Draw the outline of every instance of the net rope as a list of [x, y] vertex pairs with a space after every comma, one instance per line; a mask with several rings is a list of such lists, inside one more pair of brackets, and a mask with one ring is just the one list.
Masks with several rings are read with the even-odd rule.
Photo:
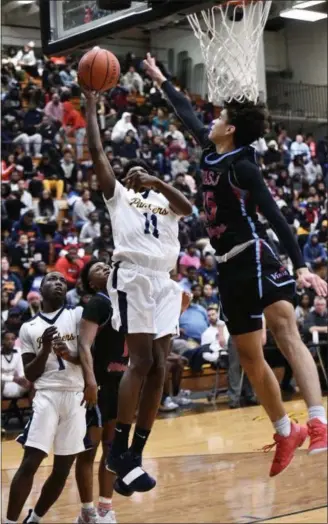
[[[224, 101], [228, 102], [233, 99], [243, 102], [247, 100], [255, 102], [259, 99], [259, 86], [257, 74], [257, 63], [261, 38], [271, 7], [271, 0], [252, 0], [248, 2], [242, 2], [238, 5], [230, 3], [223, 5], [218, 5], [206, 10], [192, 14], [187, 17], [195, 35], [199, 40], [208, 78], [209, 101], [221, 106]], [[237, 21], [242, 15], [242, 19]]]

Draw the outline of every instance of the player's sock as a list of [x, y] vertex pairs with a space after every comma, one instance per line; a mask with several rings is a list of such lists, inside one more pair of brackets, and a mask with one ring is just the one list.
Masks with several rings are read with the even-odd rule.
[[98, 506], [97, 511], [98, 509], [98, 514], [103, 517], [104, 516], [110, 511], [112, 510], [112, 499], [110, 498], [103, 497], [99, 496]]
[[327, 420], [326, 411], [324, 407], [325, 406], [313, 406], [308, 409], [308, 413], [309, 417], [310, 420], [316, 418], [320, 420], [323, 424], [327, 424]]
[[136, 426], [135, 429], [132, 443], [131, 448], [130, 448], [133, 453], [137, 455], [142, 455], [142, 453], [147, 441], [150, 434], [150, 430], [146, 430]]
[[41, 522], [41, 517], [40, 517], [36, 514], [34, 510], [33, 510], [30, 515], [27, 521], [27, 523], [37, 523]]
[[125, 424], [117, 422], [115, 430], [115, 434], [110, 453], [115, 457], [119, 456], [128, 450], [129, 432], [130, 434], [131, 424]]
[[94, 508], [94, 504], [93, 502], [89, 502], [87, 503], [81, 503], [82, 509], [83, 509], [87, 510], [92, 509]]
[[284, 437], [288, 437], [290, 435], [291, 431], [291, 422], [287, 414], [285, 416], [273, 423], [275, 429], [278, 434]]

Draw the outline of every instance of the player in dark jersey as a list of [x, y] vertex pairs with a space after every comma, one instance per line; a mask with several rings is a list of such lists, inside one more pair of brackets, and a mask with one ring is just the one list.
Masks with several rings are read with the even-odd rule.
[[[286, 468], [292, 459], [296, 448], [303, 444], [308, 430], [310, 438], [309, 454], [327, 450], [327, 422], [325, 410], [323, 406], [317, 368], [311, 355], [302, 341], [297, 327], [293, 305], [295, 281], [272, 251], [257, 215], [257, 207], [272, 226], [292, 261], [301, 287], [313, 287], [318, 295], [327, 296], [327, 284], [306, 267], [298, 245], [287, 223], [279, 210], [265, 184], [256, 162], [255, 150], [249, 145], [264, 135], [266, 127], [266, 111], [264, 106], [250, 102], [241, 103], [234, 101], [225, 104], [220, 116], [208, 130], [195, 115], [191, 104], [164, 76], [149, 54], [144, 62], [145, 70], [161, 87], [172, 105], [177, 115], [203, 148], [202, 159], [204, 208], [207, 216], [207, 230], [219, 264], [219, 285], [222, 309], [229, 329], [239, 353], [241, 363], [276, 430], [275, 439], [276, 451], [270, 474], [276, 475]], [[308, 407], [309, 417], [307, 428], [291, 423], [283, 406], [279, 385], [272, 371], [264, 359], [261, 339], [262, 317], [263, 312], [278, 346], [291, 365], [294, 375]]]
[[[110, 267], [97, 260], [90, 260], [83, 269], [81, 276], [84, 289], [89, 293], [93, 295], [84, 309], [80, 326], [79, 347], [83, 346], [84, 353], [92, 352], [93, 359], [93, 368], [98, 387], [98, 406], [87, 411], [87, 424], [88, 428], [87, 439], [89, 445], [88, 450], [80, 454], [76, 463], [76, 479], [82, 504], [81, 513], [78, 519], [79, 523], [116, 523], [114, 511], [112, 509], [112, 499], [115, 476], [105, 468], [105, 461], [114, 436], [117, 413], [119, 384], [128, 363], [128, 353], [124, 334], [114, 330], [111, 325], [112, 313], [112, 307], [106, 288]], [[102, 444], [102, 455], [99, 466], [99, 502], [97, 512], [93, 504], [93, 465], [100, 440]]]

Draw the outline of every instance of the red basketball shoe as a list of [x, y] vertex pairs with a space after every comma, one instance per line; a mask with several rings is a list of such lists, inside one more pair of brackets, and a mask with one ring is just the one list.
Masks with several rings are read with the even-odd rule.
[[270, 478], [277, 475], [287, 468], [287, 467], [291, 462], [297, 448], [302, 446], [307, 437], [308, 433], [306, 426], [301, 426], [297, 424], [291, 423], [291, 432], [289, 436], [285, 437], [278, 434], [273, 435], [275, 442], [272, 444], [264, 447], [263, 450], [266, 452], [270, 451], [275, 445], [276, 447], [275, 454], [270, 472]]
[[327, 450], [328, 446], [327, 425], [319, 420], [318, 418], [314, 418], [307, 422], [309, 436], [310, 438], [310, 443], [308, 451], [309, 455], [322, 452]]

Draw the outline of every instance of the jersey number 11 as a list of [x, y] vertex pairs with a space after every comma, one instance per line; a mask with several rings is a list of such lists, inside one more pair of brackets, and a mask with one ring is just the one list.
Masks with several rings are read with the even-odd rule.
[[155, 214], [151, 214], [150, 217], [148, 213], [144, 213], [145, 220], [145, 224], [144, 233], [147, 234], [151, 234], [150, 228], [151, 224], [153, 229], [152, 234], [155, 238], [159, 238], [159, 232], [157, 228], [157, 218]]

